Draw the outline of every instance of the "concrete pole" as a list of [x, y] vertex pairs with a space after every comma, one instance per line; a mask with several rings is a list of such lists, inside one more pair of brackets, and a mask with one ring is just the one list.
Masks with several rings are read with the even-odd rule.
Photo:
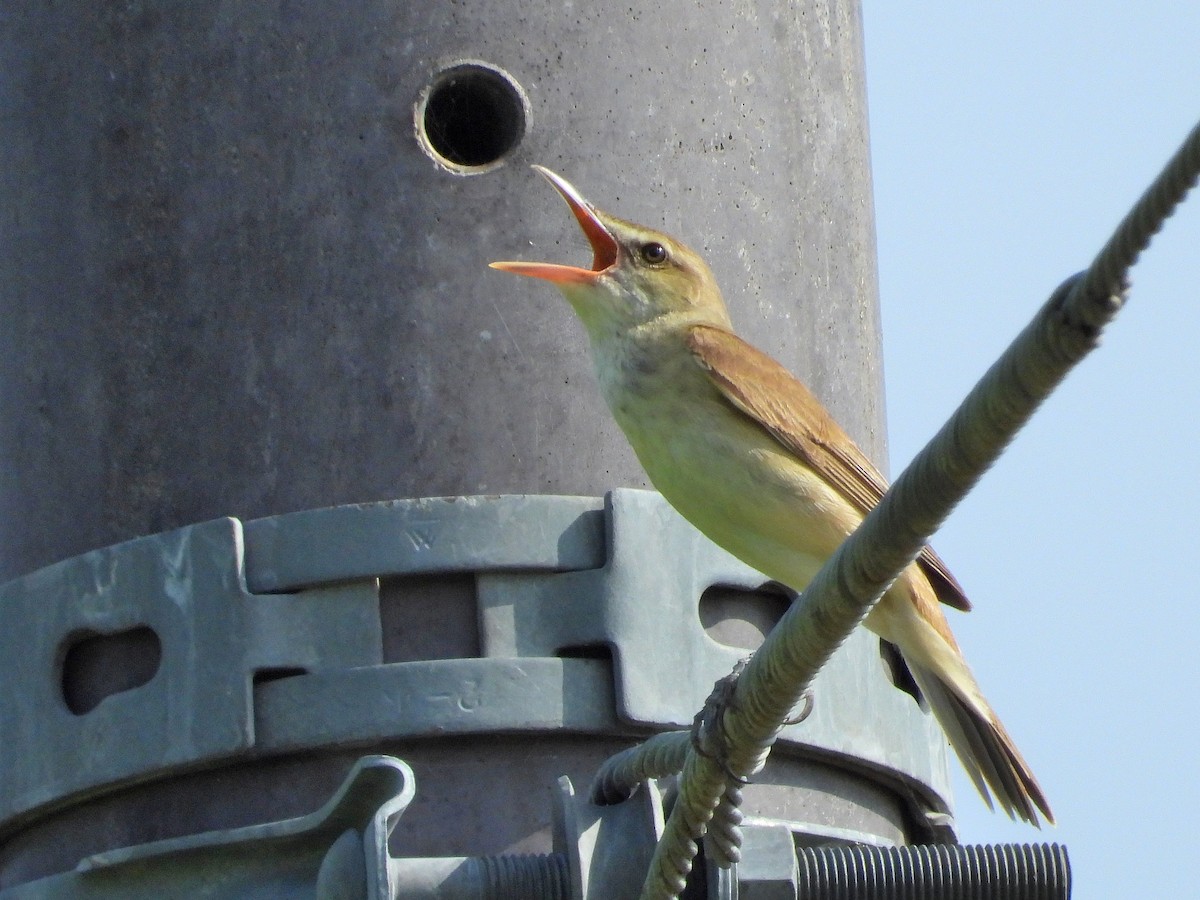
[[[580, 262], [588, 251], [558, 199], [527, 167], [537, 161], [566, 175], [603, 209], [675, 234], [705, 253], [721, 281], [739, 331], [803, 376], [871, 455], [885, 454], [860, 14], [855, 1], [704, 5], [682, 0], [627, 4], [477, 3], [216, 3], [51, 4], [17, 0], [0, 13], [0, 481], [0, 582], [90, 549], [223, 515], [245, 518], [386, 498], [509, 493], [599, 495], [615, 487], [648, 485], [595, 389], [582, 329], [553, 291], [487, 270], [488, 260], [521, 257]], [[124, 807], [119, 798], [61, 816], [40, 833], [45, 845], [97, 846], [90, 830], [146, 841], [172, 807], [189, 806], [198, 826], [227, 827], [231, 813], [199, 814], [196, 800], [218, 792], [240, 821], [312, 809], [345, 772], [344, 761], [260, 760], [243, 770], [146, 788]], [[509, 779], [514, 798], [561, 771], [587, 769], [617, 744], [600, 740], [579, 754], [569, 742], [548, 747], [534, 765], [525, 746], [496, 741], [488, 748], [441, 748], [425, 762], [456, 773], [430, 820], [451, 818], [458, 835], [431, 837], [420, 853], [529, 849], [535, 835], [491, 847], [461, 846], [494, 830], [461, 814], [470, 778]], [[429, 609], [462, 609], [472, 596], [469, 579], [397, 587], [432, 624], [414, 643], [431, 657], [462, 652], [462, 640]], [[0, 854], [14, 882], [74, 861], [27, 861], [36, 834]]]
[[[712, 4], [701, 13], [687, 0], [621, 7], [521, 4], [359, 4], [353, 15], [304, 0], [278, 8], [246, 3], [10, 4], [3, 16], [3, 139], [0, 143], [0, 386], [0, 580], [95, 547], [222, 515], [245, 517], [391, 497], [517, 492], [599, 495], [611, 487], [646, 483], [593, 386], [582, 330], [552, 293], [486, 270], [488, 260], [528, 254], [578, 262], [587, 252], [558, 199], [526, 167], [536, 161], [561, 171], [605, 209], [678, 235], [709, 256], [742, 332], [804, 376], [877, 459], [883, 451], [875, 280], [859, 17], [856, 3]], [[414, 105], [429, 96], [423, 129], [449, 154], [481, 165], [439, 165], [414, 132]], [[473, 58], [495, 67], [455, 68]]]

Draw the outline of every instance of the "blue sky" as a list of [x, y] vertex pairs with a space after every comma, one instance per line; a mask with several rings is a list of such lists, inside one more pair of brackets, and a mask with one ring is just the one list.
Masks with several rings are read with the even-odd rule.
[[[1073, 373], [933, 541], [977, 606], [970, 615], [952, 614], [952, 624], [985, 691], [1036, 772], [1061, 823], [1040, 833], [988, 812], [959, 771], [955, 783], [960, 839], [966, 843], [1054, 840], [1069, 846], [1078, 898], [1194, 897], [1196, 878], [1191, 872], [1200, 825], [1197, 706], [1200, 695], [1200, 606], [1196, 572], [1200, 551], [1200, 357], [1200, 197], [1199, 192], [1175, 215], [1134, 270], [1131, 298], [1096, 352]], [[1088, 264], [1116, 223], [1200, 117], [1200, 4], [1103, 2], [972, 4], [941, 2], [914, 4], [864, 0], [864, 20], [892, 473], [900, 471], [1061, 280]]]

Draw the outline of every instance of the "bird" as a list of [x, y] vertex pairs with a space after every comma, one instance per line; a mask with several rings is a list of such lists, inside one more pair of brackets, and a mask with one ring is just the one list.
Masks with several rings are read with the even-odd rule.
[[[494, 269], [547, 281], [558, 288], [585, 327], [600, 391], [655, 489], [689, 522], [718, 545], [769, 578], [799, 592], [884, 495], [888, 481], [799, 378], [736, 334], [717, 281], [702, 257], [675, 238], [605, 213], [585, 199], [566, 179], [542, 166], [533, 166], [563, 197], [592, 248], [591, 267], [506, 260], [489, 264]], [[1039, 814], [1052, 824], [1055, 820], [1041, 787], [971, 673], [940, 606], [971, 609], [961, 586], [928, 545], [890, 586], [863, 624], [898, 649], [930, 709], [984, 801], [994, 809], [992, 797], [1009, 816], [1040, 827]]]

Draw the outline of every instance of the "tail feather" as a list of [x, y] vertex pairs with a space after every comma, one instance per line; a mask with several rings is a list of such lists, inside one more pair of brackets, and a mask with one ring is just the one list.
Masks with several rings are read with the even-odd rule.
[[931, 671], [910, 662], [910, 668], [931, 709], [975, 786], [990, 808], [993, 796], [1005, 813], [1040, 827], [1039, 814], [1052, 824], [1054, 818], [1041, 787], [999, 720], [980, 695], [968, 697]]

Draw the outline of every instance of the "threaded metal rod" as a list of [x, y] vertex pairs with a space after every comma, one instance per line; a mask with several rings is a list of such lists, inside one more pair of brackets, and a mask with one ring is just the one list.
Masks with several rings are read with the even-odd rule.
[[886, 847], [863, 845], [835, 845], [797, 849], [799, 896], [811, 900], [1069, 900], [1071, 893], [1071, 871], [1066, 847], [1056, 844], [999, 845], [941, 845]]
[[410, 858], [393, 859], [390, 863], [394, 897], [406, 900], [530, 900], [568, 900], [571, 896], [569, 866], [566, 854], [554, 853], [543, 855], [507, 855], [476, 857]]
[[481, 874], [480, 883], [484, 889], [480, 896], [492, 900], [528, 900], [532, 898], [545, 898], [549, 900], [568, 900], [570, 893], [570, 882], [567, 859], [563, 853], [531, 856], [518, 856], [504, 855], [479, 857], [475, 861]]

